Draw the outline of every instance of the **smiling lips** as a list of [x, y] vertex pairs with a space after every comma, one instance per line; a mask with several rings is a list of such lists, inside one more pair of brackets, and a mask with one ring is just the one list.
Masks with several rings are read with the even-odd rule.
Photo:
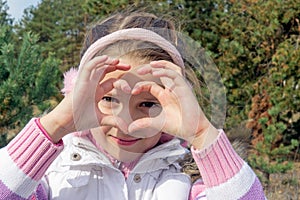
[[129, 146], [135, 144], [138, 140], [139, 142], [140, 138], [132, 139], [124, 139], [118, 138], [114, 136], [111, 136], [114, 141], [118, 144], [120, 145]]

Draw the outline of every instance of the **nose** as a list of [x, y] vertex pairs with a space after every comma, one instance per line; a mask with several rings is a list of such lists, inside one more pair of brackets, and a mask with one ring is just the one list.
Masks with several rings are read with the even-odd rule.
[[127, 101], [122, 101], [121, 104], [122, 105], [120, 109], [116, 112], [113, 112], [113, 115], [119, 117], [117, 118], [121, 118], [127, 126], [134, 121], [134, 120], [131, 114], [129, 104], [129, 99], [128, 101], [126, 100]]

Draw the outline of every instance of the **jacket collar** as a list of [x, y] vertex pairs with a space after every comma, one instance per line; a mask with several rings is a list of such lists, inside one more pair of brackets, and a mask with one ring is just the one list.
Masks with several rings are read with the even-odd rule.
[[[105, 166], [116, 169], [112, 164], [107, 156], [97, 149], [97, 147], [85, 136], [81, 137], [72, 135], [68, 135], [64, 140], [65, 146], [65, 151], [61, 153], [64, 159], [61, 164], [64, 166], [89, 165], [100, 165]], [[170, 141], [163, 144], [157, 146], [147, 152], [142, 156], [137, 164], [132, 171], [132, 173], [143, 173], [157, 170], [167, 168], [171, 165], [177, 163], [178, 158], [182, 158], [187, 151], [185, 148], [180, 145], [180, 139], [175, 138]], [[79, 159], [74, 160], [74, 154], [78, 154]]]
[[170, 141], [155, 147], [147, 152], [143, 155], [138, 163], [135, 167], [132, 172], [137, 173], [142, 173], [154, 171], [158, 169], [165, 169], [169, 168], [170, 165], [176, 165], [177, 169], [181, 167], [177, 164], [178, 159], [183, 157], [187, 152], [187, 151], [188, 150], [181, 146], [180, 141], [179, 139], [175, 138]]

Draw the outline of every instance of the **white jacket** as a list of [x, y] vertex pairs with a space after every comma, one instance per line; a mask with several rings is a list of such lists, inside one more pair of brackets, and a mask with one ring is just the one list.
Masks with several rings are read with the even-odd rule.
[[63, 151], [57, 159], [53, 163], [47, 171], [43, 183], [49, 192], [49, 199], [62, 200], [70, 199], [71, 200], [165, 200], [187, 200], [189, 195], [191, 185], [191, 181], [189, 176], [181, 172], [181, 168], [177, 161], [181, 157], [186, 153], [186, 149], [181, 146], [179, 140], [175, 139], [154, 148], [142, 156], [140, 160], [134, 168], [129, 174], [127, 180], [120, 170], [113, 166], [108, 158], [95, 147], [91, 141], [80, 137], [70, 135], [64, 138], [65, 147]]

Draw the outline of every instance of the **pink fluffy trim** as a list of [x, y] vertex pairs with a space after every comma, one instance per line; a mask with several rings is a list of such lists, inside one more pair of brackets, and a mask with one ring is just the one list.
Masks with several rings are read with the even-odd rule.
[[73, 89], [75, 84], [75, 82], [78, 74], [78, 70], [75, 68], [71, 68], [70, 70], [64, 73], [64, 88], [60, 91], [65, 95], [69, 94]]

